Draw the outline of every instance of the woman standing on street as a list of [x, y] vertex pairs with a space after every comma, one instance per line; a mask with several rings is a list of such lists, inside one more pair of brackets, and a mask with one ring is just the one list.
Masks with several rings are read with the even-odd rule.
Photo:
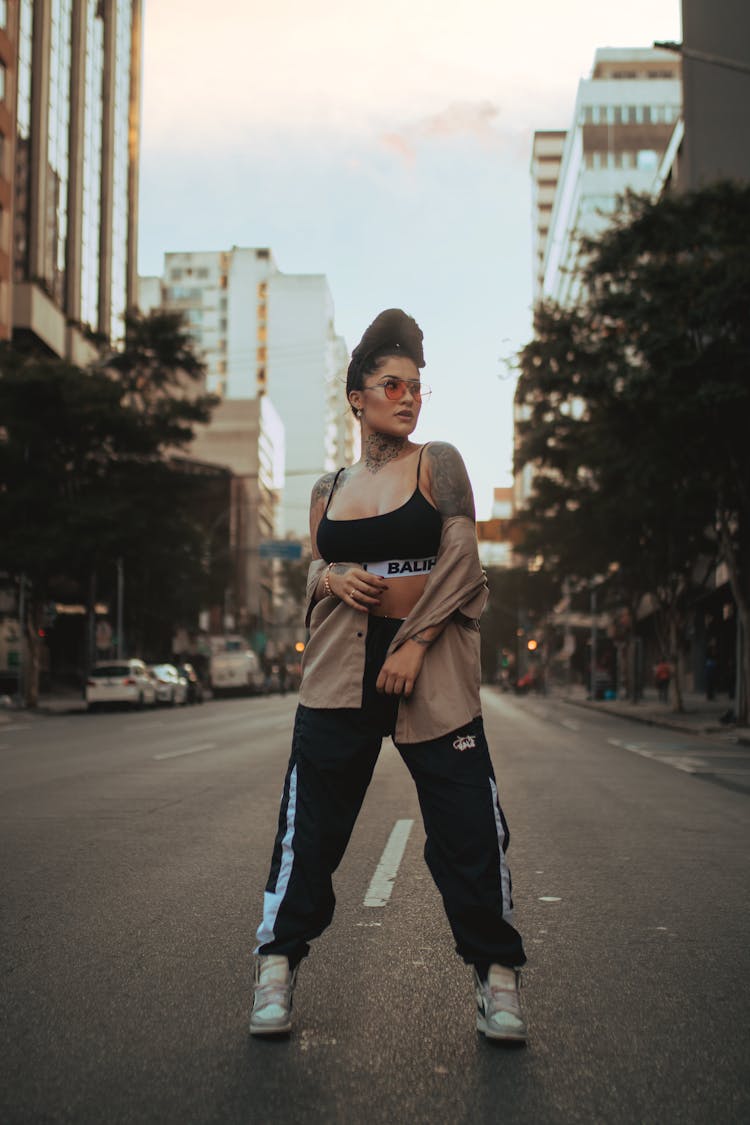
[[300, 698], [256, 951], [254, 1004], [249, 1029], [255, 1035], [283, 1034], [291, 1029], [292, 996], [298, 965], [332, 918], [335, 902], [331, 878], [343, 856], [376, 763], [383, 737], [390, 734], [415, 782], [426, 831], [425, 859], [440, 891], [459, 954], [474, 969], [478, 1029], [491, 1039], [522, 1041], [527, 1037], [518, 995], [519, 971], [525, 960], [521, 938], [512, 925], [511, 877], [504, 858], [509, 836], [484, 735], [479, 694], [479, 617], [487, 597], [486, 580], [478, 558], [473, 497], [463, 460], [452, 446], [436, 441], [420, 447], [409, 440], [428, 390], [419, 380], [424, 361], [421, 331], [414, 320], [395, 308], [379, 314], [354, 350], [347, 377], [347, 399], [361, 425], [362, 455], [355, 465], [321, 477], [312, 492], [310, 523], [313, 556], [307, 586], [310, 639], [304, 654]]

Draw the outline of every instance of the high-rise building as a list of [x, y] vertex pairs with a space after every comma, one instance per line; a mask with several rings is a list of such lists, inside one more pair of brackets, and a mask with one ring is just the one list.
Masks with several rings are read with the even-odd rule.
[[[543, 131], [534, 134], [531, 165], [533, 210], [532, 250], [535, 305], [542, 300], [553, 300], [564, 305], [573, 303], [580, 293], [579, 269], [582, 237], [595, 237], [609, 225], [617, 210], [618, 200], [629, 189], [639, 192], [660, 192], [682, 135], [680, 61], [678, 54], [661, 48], [603, 48], [596, 51], [591, 76], [580, 82], [572, 122], [567, 131]], [[536, 469], [529, 463], [514, 478], [514, 502], [516, 510], [523, 507], [533, 490]], [[515, 423], [524, 420], [523, 407], [514, 405]]]
[[232, 472], [232, 502], [224, 521], [214, 528], [207, 550], [230, 548], [232, 555], [232, 586], [225, 604], [225, 627], [254, 632], [266, 628], [274, 619], [274, 560], [263, 557], [260, 548], [262, 542], [275, 539], [276, 533], [275, 509], [283, 477], [284, 446], [283, 425], [268, 396], [252, 399], [223, 400], [214, 411], [210, 423], [196, 427], [196, 435], [190, 451], [192, 457], [229, 468]]
[[681, 115], [680, 56], [658, 48], [604, 48], [596, 51], [591, 77], [580, 81], [572, 123], [566, 134], [545, 245], [541, 272], [535, 259], [535, 276], [542, 272], [536, 296], [566, 304], [575, 299], [581, 285], [577, 272], [581, 236], [594, 237], [607, 226], [616, 210], [618, 199], [628, 188], [638, 192], [652, 191], [658, 179], [661, 164]]
[[535, 304], [542, 296], [547, 243], [565, 142], [567, 134], [563, 131], [538, 131], [534, 133], [531, 164], [532, 186], [532, 248], [533, 270], [533, 297]]
[[284, 424], [286, 453], [284, 493], [278, 531], [303, 537], [307, 534], [310, 491], [318, 475], [348, 461], [354, 451], [355, 429], [344, 395], [347, 350], [344, 341], [335, 334], [332, 298], [325, 275], [297, 275], [280, 272], [269, 248], [233, 248], [227, 251], [166, 253], [162, 279], [140, 278], [140, 306], [144, 311], [157, 306], [183, 313], [207, 368], [207, 388], [228, 402], [269, 396]]
[[57, 354], [82, 363], [91, 358], [90, 334], [115, 342], [122, 337], [124, 311], [135, 304], [137, 275], [136, 259], [140, 81], [141, 0], [18, 0], [17, 8], [17, 94], [14, 107], [15, 133], [12, 299], [13, 337], [30, 336]]
[[18, 6], [0, 0], [0, 339], [8, 339], [11, 334], [11, 305], [13, 213], [13, 182], [12, 171], [14, 164], [15, 134], [16, 76], [17, 72], [16, 63], [18, 47]]

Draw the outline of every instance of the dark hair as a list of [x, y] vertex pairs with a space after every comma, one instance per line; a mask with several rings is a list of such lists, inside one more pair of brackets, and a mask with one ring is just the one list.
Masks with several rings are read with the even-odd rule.
[[[358, 345], [354, 348], [347, 373], [346, 389], [347, 399], [351, 391], [362, 389], [364, 378], [378, 369], [384, 359], [403, 356], [412, 360], [418, 368], [423, 367], [425, 363], [422, 345], [423, 335], [416, 321], [399, 309], [389, 309], [379, 314], [365, 332]], [[356, 408], [352, 406], [352, 410], [356, 414]]]

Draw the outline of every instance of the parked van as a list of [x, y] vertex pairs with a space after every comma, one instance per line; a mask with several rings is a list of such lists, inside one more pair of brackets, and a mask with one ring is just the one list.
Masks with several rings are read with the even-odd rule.
[[260, 659], [244, 638], [236, 634], [210, 638], [211, 651], [209, 669], [210, 686], [214, 696], [225, 694], [261, 694], [264, 690], [265, 678]]

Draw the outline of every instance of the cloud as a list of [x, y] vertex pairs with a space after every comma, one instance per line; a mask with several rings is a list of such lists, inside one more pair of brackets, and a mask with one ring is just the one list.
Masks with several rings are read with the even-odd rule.
[[386, 132], [380, 134], [379, 140], [382, 146], [388, 151], [393, 153], [402, 160], [407, 167], [413, 168], [416, 161], [416, 152], [414, 144], [406, 135], [395, 132]]
[[482, 100], [453, 102], [441, 111], [421, 117], [399, 128], [382, 131], [377, 138], [382, 148], [398, 157], [409, 168], [413, 168], [416, 162], [418, 146], [425, 141], [461, 140], [470, 139], [479, 143], [484, 150], [526, 152], [529, 143], [528, 131], [517, 124], [513, 126], [501, 125], [502, 113], [500, 106], [491, 100]]
[[476, 102], [467, 102], [453, 103], [441, 112], [426, 118], [416, 124], [417, 131], [422, 135], [432, 137], [473, 136], [489, 147], [495, 147], [502, 136], [494, 126], [500, 114], [500, 108], [491, 101], [483, 100]]

